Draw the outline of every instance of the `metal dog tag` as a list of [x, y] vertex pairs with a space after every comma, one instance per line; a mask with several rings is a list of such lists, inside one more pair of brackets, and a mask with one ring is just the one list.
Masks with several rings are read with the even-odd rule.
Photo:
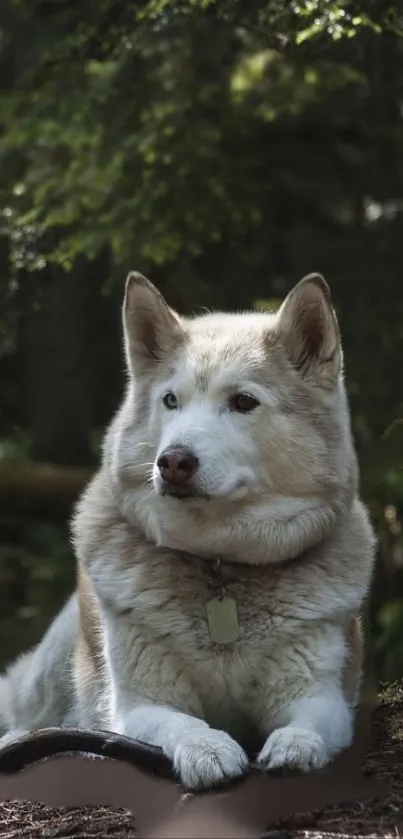
[[206, 607], [209, 631], [211, 640], [219, 644], [224, 644], [236, 641], [239, 636], [239, 627], [236, 603], [233, 598], [224, 596], [221, 599], [217, 597], [209, 600]]

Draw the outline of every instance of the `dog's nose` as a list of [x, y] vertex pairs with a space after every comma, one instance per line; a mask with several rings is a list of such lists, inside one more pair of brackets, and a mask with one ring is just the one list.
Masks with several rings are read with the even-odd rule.
[[163, 480], [172, 485], [182, 485], [188, 482], [198, 469], [199, 463], [198, 459], [189, 449], [180, 447], [165, 449], [156, 462]]

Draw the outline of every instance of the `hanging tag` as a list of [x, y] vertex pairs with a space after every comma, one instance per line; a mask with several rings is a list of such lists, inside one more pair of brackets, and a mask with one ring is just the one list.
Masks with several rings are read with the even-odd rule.
[[225, 596], [221, 599], [217, 597], [210, 600], [207, 604], [207, 617], [210, 636], [212, 641], [219, 644], [224, 644], [233, 642], [237, 640], [239, 636], [239, 627], [236, 603], [233, 598]]

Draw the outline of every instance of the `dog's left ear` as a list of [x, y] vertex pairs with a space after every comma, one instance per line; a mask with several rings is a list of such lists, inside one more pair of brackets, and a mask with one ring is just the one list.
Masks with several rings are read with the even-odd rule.
[[131, 372], [136, 375], [149, 371], [165, 357], [172, 353], [185, 338], [185, 332], [179, 316], [168, 305], [165, 299], [153, 284], [139, 272], [131, 272], [127, 278], [126, 283], [123, 307], [123, 323], [126, 355]]
[[305, 377], [324, 387], [331, 387], [335, 382], [341, 370], [342, 364], [342, 352], [338, 324], [332, 305], [329, 286], [321, 275], [316, 273], [305, 276], [290, 292], [279, 309], [278, 322], [281, 339], [290, 360], [294, 367]]

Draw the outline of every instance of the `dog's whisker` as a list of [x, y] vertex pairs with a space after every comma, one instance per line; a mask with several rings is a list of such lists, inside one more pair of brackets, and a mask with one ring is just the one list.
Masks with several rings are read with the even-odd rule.
[[154, 467], [154, 463], [152, 462], [146, 462], [142, 463], [136, 464], [136, 468], [137, 467], [140, 469], [153, 469]]
[[143, 447], [154, 448], [153, 444], [146, 442], [142, 441], [144, 442], [139, 442], [135, 444], [133, 448], [139, 448]]

